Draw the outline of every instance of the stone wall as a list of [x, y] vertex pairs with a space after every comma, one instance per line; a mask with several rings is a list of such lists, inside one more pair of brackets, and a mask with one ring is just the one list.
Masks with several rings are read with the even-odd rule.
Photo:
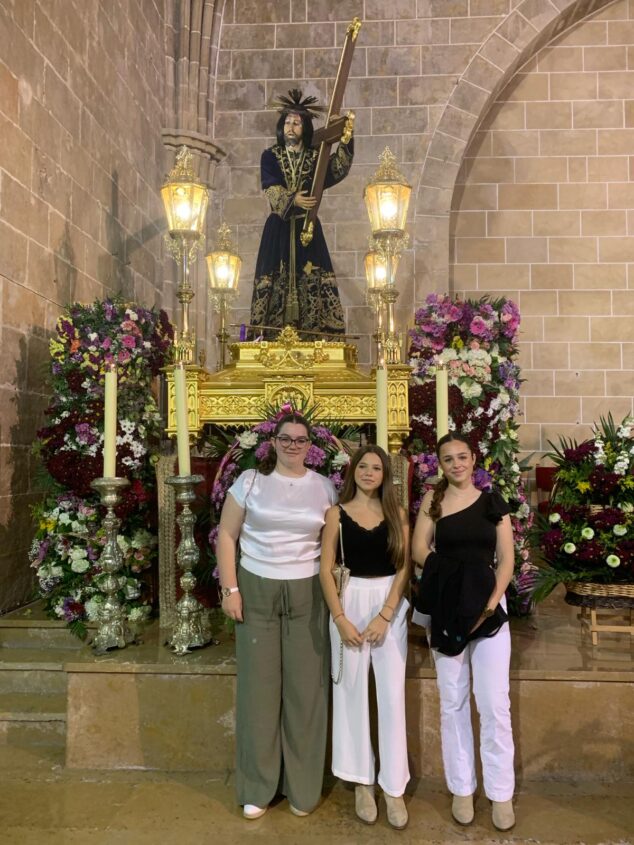
[[511, 294], [523, 312], [522, 363], [526, 371], [522, 447], [527, 451], [548, 449], [547, 441], [558, 434], [584, 436], [597, 416], [610, 410], [619, 417], [632, 408], [633, 378], [630, 183], [632, 171], [628, 151], [634, 138], [631, 102], [634, 31], [628, 2], [524, 2], [447, 0], [349, 1], [232, 0], [225, 5], [219, 41], [215, 104], [215, 138], [229, 154], [219, 169], [214, 213], [235, 227], [244, 261], [237, 319], [247, 320], [255, 256], [268, 206], [259, 189], [259, 156], [272, 141], [276, 114], [266, 108], [272, 97], [296, 83], [325, 102], [331, 92], [346, 25], [356, 13], [363, 17], [344, 105], [357, 113], [355, 162], [350, 177], [325, 195], [320, 215], [330, 247], [350, 333], [361, 333], [360, 359], [370, 361], [372, 316], [364, 301], [363, 261], [369, 230], [362, 194], [384, 146], [389, 145], [414, 188], [409, 223], [414, 248], [406, 252], [398, 272], [401, 329], [428, 292], [449, 290], [462, 295]]
[[559, 435], [579, 437], [588, 433], [592, 422], [611, 411], [617, 419], [632, 411], [634, 388], [634, 146], [634, 23], [631, 5], [622, 0], [580, 24], [543, 49], [519, 71], [489, 111], [465, 157], [454, 196], [450, 284], [460, 295], [508, 295], [519, 303], [523, 317], [521, 355], [526, 381], [522, 388], [524, 411], [521, 441], [524, 450], [540, 450]]
[[162, 283], [160, 228], [165, 224], [158, 189], [164, 172], [161, 137], [164, 103], [165, 48], [162, 3], [158, 0], [0, 0], [0, 569], [0, 612], [26, 599], [32, 587], [26, 556], [32, 534], [29, 507], [34, 500], [37, 465], [29, 453], [48, 400], [43, 370], [48, 359], [48, 339], [61, 309], [71, 300], [88, 301], [118, 292], [149, 305], [164, 302]]
[[[28, 506], [33, 500], [35, 467], [29, 452], [47, 400], [42, 374], [48, 339], [60, 309], [71, 299], [89, 300], [114, 292], [172, 309], [174, 266], [162, 250], [163, 213], [158, 191], [170, 163], [163, 153], [162, 129], [191, 133], [208, 161], [216, 156], [211, 141], [228, 155], [216, 168], [207, 226], [211, 235], [223, 218], [233, 226], [244, 262], [236, 320], [248, 319], [255, 256], [268, 207], [258, 187], [261, 149], [272, 142], [276, 114], [266, 107], [273, 96], [297, 84], [325, 102], [331, 92], [346, 25], [356, 15], [364, 18], [344, 105], [357, 111], [356, 161], [349, 178], [325, 195], [321, 215], [339, 281], [349, 332], [360, 335], [360, 361], [371, 361], [371, 313], [364, 303], [363, 259], [370, 230], [361, 193], [388, 144], [414, 187], [408, 227], [413, 239], [398, 268], [400, 327], [412, 320], [413, 308], [431, 291], [516, 294], [525, 316], [521, 359], [526, 370], [524, 449], [542, 449], [554, 433], [583, 433], [600, 412], [624, 413], [631, 405], [632, 383], [631, 166], [634, 17], [624, 0], [287, 0], [0, 0], [0, 356], [0, 611], [26, 597], [31, 580], [25, 562], [30, 536]], [[192, 318], [213, 367], [213, 332], [203, 266], [199, 262]]]

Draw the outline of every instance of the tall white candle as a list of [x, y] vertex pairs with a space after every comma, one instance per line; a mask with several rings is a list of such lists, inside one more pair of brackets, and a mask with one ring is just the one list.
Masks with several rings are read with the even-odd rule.
[[436, 370], [436, 439], [438, 440], [448, 433], [448, 415], [449, 411], [448, 402], [448, 372], [446, 367], [439, 365]]
[[111, 364], [106, 367], [105, 374], [104, 415], [103, 475], [107, 479], [116, 477], [116, 440], [117, 418], [117, 374], [115, 365]]
[[376, 374], [376, 438], [377, 444], [387, 452], [388, 448], [388, 375], [387, 368], [383, 367], [377, 367]]
[[183, 363], [178, 363], [174, 369], [175, 406], [176, 416], [177, 441], [178, 459], [178, 471], [180, 476], [186, 476], [191, 475], [190, 450], [189, 441], [186, 374]]

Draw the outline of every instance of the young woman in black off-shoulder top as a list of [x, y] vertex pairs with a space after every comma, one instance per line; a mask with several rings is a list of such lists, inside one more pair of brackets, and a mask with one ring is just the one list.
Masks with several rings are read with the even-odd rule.
[[[406, 512], [398, 505], [388, 455], [378, 446], [366, 446], [355, 453], [348, 468], [339, 504], [327, 511], [323, 534], [320, 576], [325, 598], [331, 613], [330, 629], [333, 664], [333, 716], [332, 769], [334, 774], [355, 784], [355, 807], [358, 818], [372, 825], [378, 816], [374, 794], [375, 760], [370, 737], [368, 690], [369, 666], [373, 666], [377, 699], [380, 764], [378, 782], [385, 796], [388, 822], [397, 829], [404, 829], [409, 819], [402, 795], [409, 780], [405, 724], [405, 665], [407, 649], [407, 600], [402, 596], [409, 577], [409, 528]], [[332, 574], [340, 543], [340, 528], [346, 566], [350, 569], [350, 580], [340, 601]]]
[[480, 720], [480, 750], [486, 796], [491, 800], [493, 824], [502, 831], [513, 827], [514, 751], [510, 714], [509, 687], [510, 637], [504, 594], [513, 574], [514, 559], [513, 538], [508, 506], [498, 492], [480, 492], [472, 482], [475, 458], [467, 438], [452, 432], [438, 441], [437, 453], [443, 477], [434, 491], [426, 494], [421, 505], [412, 541], [412, 558], [424, 566], [416, 608], [431, 615], [431, 646], [436, 668], [441, 707], [441, 742], [446, 781], [453, 796], [452, 815], [460, 824], [470, 824], [474, 817], [473, 793], [476, 787], [476, 777], [470, 704], [471, 678]]

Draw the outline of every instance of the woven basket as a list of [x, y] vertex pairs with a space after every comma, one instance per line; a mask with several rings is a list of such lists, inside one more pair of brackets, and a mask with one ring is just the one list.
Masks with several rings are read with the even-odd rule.
[[566, 582], [565, 586], [567, 591], [566, 602], [574, 606], [624, 608], [634, 607], [634, 584], [600, 584], [592, 582]]

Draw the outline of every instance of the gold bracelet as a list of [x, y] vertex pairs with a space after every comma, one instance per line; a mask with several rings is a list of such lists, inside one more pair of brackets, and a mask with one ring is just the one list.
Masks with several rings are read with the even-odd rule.
[[346, 616], [345, 615], [344, 611], [341, 611], [337, 616], [333, 617], [333, 622], [337, 622], [335, 621], [342, 616]]

